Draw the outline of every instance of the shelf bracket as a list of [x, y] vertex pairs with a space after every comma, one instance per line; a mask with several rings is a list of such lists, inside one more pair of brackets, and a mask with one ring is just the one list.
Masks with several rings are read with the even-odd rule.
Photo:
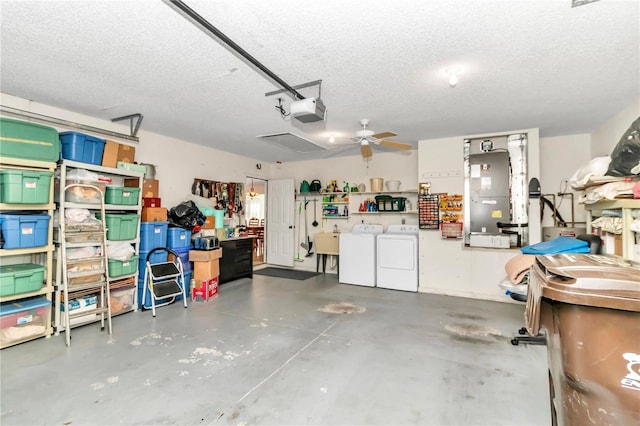
[[[111, 119], [111, 122], [115, 122], [124, 120], [129, 119], [130, 121], [130, 136], [137, 137], [137, 133], [139, 129], [141, 123], [143, 119], [143, 115], [139, 113], [135, 113], [137, 114], [132, 114]], [[137, 120], [134, 126], [134, 119], [138, 119]]]

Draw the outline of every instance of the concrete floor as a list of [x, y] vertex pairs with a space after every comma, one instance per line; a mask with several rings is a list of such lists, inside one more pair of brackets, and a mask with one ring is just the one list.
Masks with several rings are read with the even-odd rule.
[[[511, 346], [509, 339], [521, 325], [524, 306], [337, 284], [336, 276], [327, 274], [301, 282], [255, 275], [253, 280], [244, 279], [223, 285], [216, 300], [191, 304], [186, 311], [180, 304], [160, 308], [155, 320], [149, 311], [131, 313], [114, 318], [114, 332], [111, 338], [96, 324], [73, 329], [71, 349], [65, 347], [64, 336], [41, 339], [1, 351], [1, 425], [25, 424], [79, 425], [90, 424], [346, 424], [539, 425], [550, 424], [545, 346]], [[344, 314], [321, 311], [328, 303], [351, 303], [365, 312]]]

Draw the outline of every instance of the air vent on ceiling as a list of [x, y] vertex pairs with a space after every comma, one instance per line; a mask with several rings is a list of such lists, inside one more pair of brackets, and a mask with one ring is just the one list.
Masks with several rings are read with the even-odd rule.
[[289, 132], [282, 132], [280, 133], [276, 133], [255, 136], [280, 146], [297, 152], [304, 153], [318, 152], [326, 150], [326, 148], [316, 144], [310, 140]]

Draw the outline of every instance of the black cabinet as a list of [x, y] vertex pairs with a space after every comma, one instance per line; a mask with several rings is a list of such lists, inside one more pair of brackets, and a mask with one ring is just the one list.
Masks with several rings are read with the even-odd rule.
[[253, 272], [253, 238], [240, 238], [242, 239], [223, 240], [219, 242], [222, 248], [222, 257], [220, 260], [220, 273], [219, 282], [220, 284], [244, 277], [252, 278]]

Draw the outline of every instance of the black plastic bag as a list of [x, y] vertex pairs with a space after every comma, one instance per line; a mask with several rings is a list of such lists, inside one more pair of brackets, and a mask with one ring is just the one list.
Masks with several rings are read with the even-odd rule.
[[640, 117], [632, 123], [630, 127], [623, 135], [611, 154], [611, 160], [606, 175], [611, 176], [629, 176], [633, 174], [630, 170], [640, 164]]
[[197, 225], [200, 226], [204, 225], [206, 219], [193, 201], [185, 201], [176, 206], [171, 208], [169, 212], [169, 221], [172, 225], [191, 230]]

